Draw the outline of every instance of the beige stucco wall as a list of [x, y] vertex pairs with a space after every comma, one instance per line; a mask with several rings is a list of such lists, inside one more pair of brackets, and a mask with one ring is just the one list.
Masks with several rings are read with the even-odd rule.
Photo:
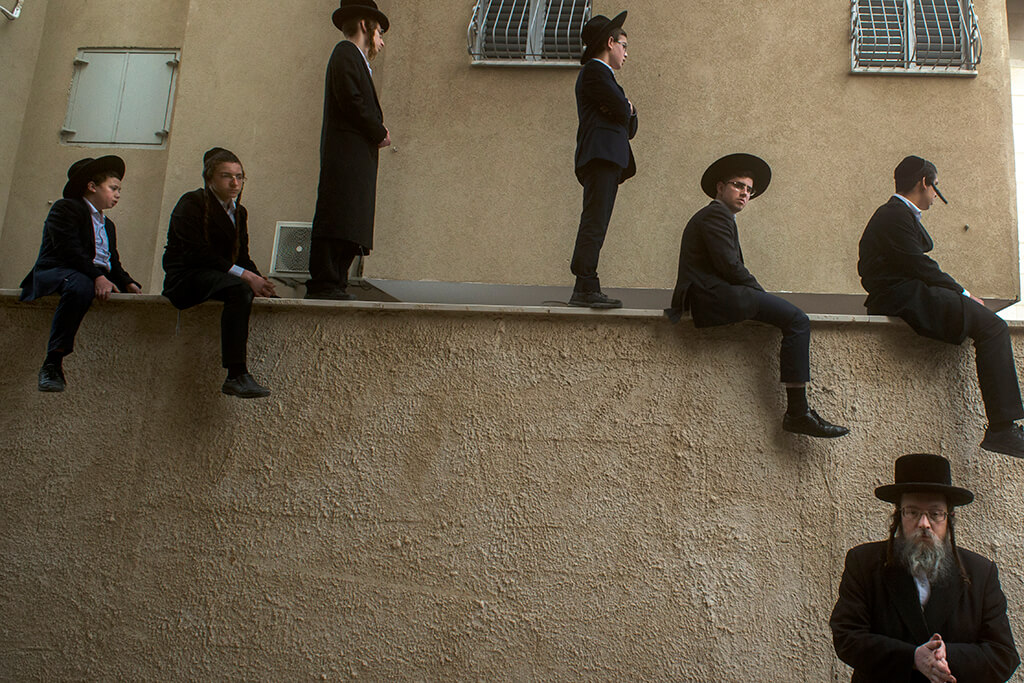
[[[275, 392], [266, 400], [247, 402], [220, 396], [216, 305], [185, 311], [176, 335], [176, 311], [160, 301], [113, 302], [90, 311], [66, 368], [70, 386], [63, 395], [40, 394], [34, 387], [54, 301], [22, 305], [0, 296], [0, 353], [8, 362], [0, 384], [0, 615], [0, 678], [7, 680], [495, 680], [848, 681], [849, 670], [833, 656], [827, 622], [847, 547], [884, 536], [888, 507], [871, 496], [901, 452], [935, 451], [952, 459], [955, 479], [978, 494], [960, 517], [959, 541], [998, 560], [1015, 632], [1024, 633], [1023, 463], [978, 451], [983, 421], [970, 351], [917, 338], [901, 324], [814, 324], [812, 401], [823, 414], [852, 426], [851, 435], [831, 442], [786, 435], [778, 425], [784, 401], [776, 376], [778, 333], [756, 323], [702, 331], [657, 317], [369, 310], [346, 306], [260, 302], [252, 319], [251, 367]], [[1017, 358], [1024, 357], [1024, 328], [1013, 330]]]
[[[744, 149], [765, 156], [776, 171], [771, 190], [740, 215], [744, 252], [753, 271], [769, 289], [857, 293], [856, 244], [863, 224], [891, 190], [891, 170], [905, 153], [918, 153], [937, 162], [943, 190], [953, 203], [928, 213], [926, 223], [939, 244], [935, 254], [948, 270], [979, 295], [1014, 298], [1018, 290], [1006, 9], [1004, 0], [976, 0], [985, 53], [978, 78], [850, 76], [849, 71], [849, 3], [835, 2], [809, 13], [805, 2], [759, 4], [738, 15], [728, 4], [643, 2], [629, 6], [630, 57], [619, 78], [640, 111], [640, 131], [634, 142], [640, 172], [621, 189], [600, 270], [608, 286], [672, 287], [681, 226], [705, 201], [696, 183], [707, 163], [725, 153]], [[199, 156], [214, 143], [230, 147], [242, 157], [250, 178], [244, 198], [250, 210], [253, 254], [262, 266], [269, 262], [276, 220], [311, 220], [315, 198], [324, 64], [339, 34], [328, 21], [333, 2], [299, 0], [285, 8], [265, 3], [198, 2], [136, 3], [126, 19], [121, 4], [98, 0], [87, 5], [51, 0], [25, 118], [0, 255], [0, 285], [12, 286], [32, 262], [47, 199], [58, 195], [63, 171], [83, 150], [58, 144], [74, 50], [84, 44], [181, 45], [182, 58], [171, 138], [166, 152], [125, 150], [130, 175], [122, 204], [112, 214], [126, 232], [122, 250], [128, 267], [154, 292], [161, 286], [159, 259], [169, 212], [180, 193], [199, 185]], [[582, 193], [571, 171], [575, 134], [574, 69], [473, 68], [464, 47], [472, 2], [382, 3], [393, 23], [383, 56], [373, 65], [386, 120], [395, 143], [381, 158], [376, 249], [366, 263], [367, 275], [390, 278], [568, 285], [568, 267]], [[619, 8], [598, 1], [595, 11], [611, 13]]]

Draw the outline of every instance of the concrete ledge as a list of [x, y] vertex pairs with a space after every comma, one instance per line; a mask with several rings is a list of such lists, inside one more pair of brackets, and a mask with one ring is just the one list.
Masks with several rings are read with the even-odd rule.
[[[349, 310], [398, 312], [409, 311], [454, 314], [518, 315], [555, 317], [564, 316], [576, 317], [581, 316], [632, 319], [640, 318], [653, 319], [665, 318], [664, 310], [660, 309], [638, 309], [626, 308], [602, 310], [564, 306], [520, 306], [477, 304], [447, 304], [410, 302], [340, 301], [309, 300], [294, 298], [283, 298], [273, 299], [259, 298], [254, 301], [254, 307], [270, 310], [302, 310], [315, 309], [340, 311]], [[808, 314], [811, 322], [836, 323], [860, 323], [881, 324], [902, 323], [899, 319], [886, 316], [842, 314], [819, 314]], [[172, 307], [164, 296], [153, 294], [112, 294], [110, 303], [145, 304], [157, 304]], [[0, 289], [0, 301], [11, 300], [16, 302], [21, 291], [17, 289]], [[1024, 327], [1024, 322], [1011, 322], [1010, 327]], [[32, 303], [46, 302], [45, 298]]]

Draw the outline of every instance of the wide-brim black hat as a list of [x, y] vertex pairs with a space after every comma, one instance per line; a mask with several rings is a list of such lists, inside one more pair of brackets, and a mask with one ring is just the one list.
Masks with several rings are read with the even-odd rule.
[[899, 505], [902, 494], [924, 492], [941, 494], [946, 497], [950, 506], [959, 506], [971, 503], [975, 496], [968, 489], [952, 486], [949, 462], [941, 456], [930, 454], [908, 454], [897, 459], [895, 465], [894, 484], [884, 485], [875, 489], [875, 496], [884, 501]]
[[751, 198], [759, 196], [767, 189], [771, 180], [771, 168], [763, 159], [753, 155], [742, 153], [735, 153], [723, 157], [717, 160], [708, 167], [701, 178], [701, 187], [705, 194], [713, 199], [717, 197], [717, 183], [731, 179], [738, 172], [748, 172], [753, 176], [754, 192]]
[[585, 48], [580, 61], [584, 64], [603, 48], [607, 40], [615, 30], [622, 27], [627, 16], [626, 10], [611, 19], [603, 15], [597, 15], [591, 18], [583, 27], [581, 33], [581, 38]]
[[98, 158], [88, 158], [82, 159], [72, 164], [67, 173], [68, 180], [62, 194], [64, 198], [80, 198], [84, 193], [89, 181], [98, 174], [108, 171], [114, 171], [119, 177], [123, 178], [125, 173], [125, 162], [119, 156], [109, 155]]
[[390, 25], [387, 16], [379, 10], [374, 0], [340, 0], [340, 7], [332, 14], [332, 20], [337, 29], [342, 30], [343, 24], [350, 19], [357, 18], [369, 18], [378, 22], [382, 33], [386, 33]]

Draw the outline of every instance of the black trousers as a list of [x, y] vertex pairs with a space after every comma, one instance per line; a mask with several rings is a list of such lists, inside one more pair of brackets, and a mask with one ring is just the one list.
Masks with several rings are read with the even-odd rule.
[[759, 310], [751, 319], [772, 325], [780, 329], [783, 335], [780, 352], [780, 381], [784, 383], [802, 383], [810, 381], [809, 356], [810, 334], [810, 322], [805, 313], [793, 304], [777, 296], [763, 292], [755, 292]]
[[91, 278], [79, 271], [67, 269], [67, 274], [57, 291], [60, 293], [60, 299], [54, 314], [47, 349], [48, 353], [58, 352], [65, 356], [73, 352], [75, 337], [82, 321], [90, 307], [95, 295], [95, 284]]
[[973, 340], [976, 351], [976, 367], [981, 394], [989, 423], [1011, 421], [1024, 418], [1024, 413], [1009, 332], [1006, 324], [1001, 318], [984, 306], [968, 299], [965, 303], [966, 334]]
[[600, 251], [603, 245], [613, 209], [622, 169], [611, 161], [595, 160], [587, 164], [581, 172], [583, 183], [583, 206], [570, 271], [576, 276], [575, 291], [582, 292], [600, 292], [600, 283], [597, 272]]
[[315, 238], [311, 240], [309, 269], [310, 278], [306, 283], [307, 293], [344, 292], [348, 285], [348, 272], [356, 256], [360, 255], [363, 251], [360, 245], [348, 240], [329, 238]]
[[222, 365], [226, 369], [232, 365], [242, 365], [247, 363], [247, 345], [250, 316], [254, 294], [251, 288], [244, 281], [218, 290], [209, 295], [211, 299], [224, 302], [221, 318], [221, 343]]

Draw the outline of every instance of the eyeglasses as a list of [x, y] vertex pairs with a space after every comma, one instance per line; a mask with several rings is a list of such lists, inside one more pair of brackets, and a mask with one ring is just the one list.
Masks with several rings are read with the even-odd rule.
[[629, 43], [616, 40], [615, 42], [623, 47], [624, 51], [628, 50], [628, 44]]
[[754, 188], [743, 183], [738, 181], [728, 181], [727, 184], [732, 186], [741, 192], [746, 192], [748, 195], [753, 196], [755, 192]]
[[244, 182], [246, 178], [244, 174], [217, 173], [217, 177], [222, 180], [235, 180], [240, 183]]
[[923, 510], [912, 507], [904, 507], [900, 509], [903, 519], [907, 521], [916, 521], [920, 519], [922, 515], [927, 515], [928, 519], [933, 523], [940, 523], [945, 521], [951, 513], [943, 510]]

